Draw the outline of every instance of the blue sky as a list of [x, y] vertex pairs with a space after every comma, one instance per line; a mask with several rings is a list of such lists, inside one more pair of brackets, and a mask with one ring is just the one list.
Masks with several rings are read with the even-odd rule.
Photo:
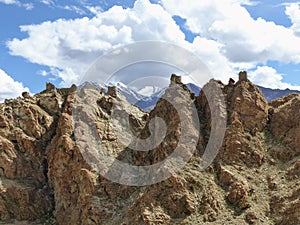
[[300, 2], [294, 1], [285, 2], [274, 0], [255, 1], [247, 0], [213, 0], [209, 1], [159, 0], [93, 1], [87, 0], [61, 1], [55, 0], [0, 0], [0, 102], [5, 98], [15, 97], [25, 90], [35, 93], [42, 91], [47, 81], [51, 81], [58, 86], [69, 86], [73, 83], [78, 83], [80, 78], [95, 59], [114, 48], [137, 41], [150, 40], [160, 40], [170, 42], [186, 48], [195, 53], [209, 68], [216, 78], [225, 82], [231, 77], [235, 78], [239, 70], [248, 70], [250, 79], [256, 83], [267, 87], [283, 89], [287, 88], [300, 90], [300, 80], [298, 75], [300, 71]]

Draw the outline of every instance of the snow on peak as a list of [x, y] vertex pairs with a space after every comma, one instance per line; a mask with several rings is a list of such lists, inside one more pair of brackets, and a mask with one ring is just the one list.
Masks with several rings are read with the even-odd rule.
[[146, 86], [137, 91], [137, 93], [138, 93], [144, 96], [149, 97], [156, 93], [157, 92], [161, 90], [161, 88], [153, 86]]

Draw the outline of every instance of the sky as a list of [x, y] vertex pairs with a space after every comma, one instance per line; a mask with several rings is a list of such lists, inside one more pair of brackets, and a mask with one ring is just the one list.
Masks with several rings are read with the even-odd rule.
[[231, 76], [236, 80], [239, 70], [247, 70], [250, 79], [256, 84], [271, 88], [300, 90], [300, 80], [298, 75], [300, 71], [300, 2], [292, 1], [265, 0], [261, 1], [243, 0], [196, 0], [192, 1], [182, 0], [100, 0], [96, 1], [86, 0], [0, 0], [0, 101], [18, 96], [25, 90], [35, 94], [45, 89], [45, 82], [49, 81], [60, 87], [67, 87], [74, 83], [78, 84], [81, 78], [90, 66], [97, 58], [116, 48], [139, 41], [158, 40], [178, 45], [194, 53], [209, 69], [215, 78], [221, 80], [226, 83]]

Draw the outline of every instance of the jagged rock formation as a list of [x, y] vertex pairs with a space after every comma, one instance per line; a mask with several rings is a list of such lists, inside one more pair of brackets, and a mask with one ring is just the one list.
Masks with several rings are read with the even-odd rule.
[[[163, 99], [159, 100], [153, 111], [147, 113], [131, 105], [112, 87], [108, 88], [108, 93], [91, 88], [76, 91], [76, 86], [66, 89], [58, 89], [48, 82], [46, 90], [34, 96], [24, 93], [22, 98], [6, 100], [4, 104], [0, 104], [0, 224], [133, 224], [296, 224], [300, 224], [300, 150], [300, 96], [295, 94], [275, 100], [268, 104], [260, 90], [248, 80], [246, 72], [241, 72], [237, 83], [231, 79], [227, 86], [218, 81], [210, 81], [220, 88], [224, 95], [227, 113], [227, 127], [222, 147], [214, 163], [203, 172], [198, 169], [211, 133], [212, 122], [211, 113], [217, 108], [210, 108], [204, 93], [193, 93], [183, 84], [178, 76], [172, 74], [171, 83]], [[87, 161], [87, 157], [93, 158], [93, 152], [82, 153], [83, 145], [89, 151], [89, 129], [93, 125], [94, 133], [98, 136], [104, 151], [118, 160], [135, 165], [150, 165], [163, 161], [179, 146], [182, 158], [191, 158], [185, 166], [175, 174], [168, 170], [159, 170], [162, 175], [170, 174], [169, 178], [158, 183], [141, 187], [123, 185], [112, 182]], [[164, 120], [167, 126], [165, 139], [151, 151], [143, 152], [124, 147], [112, 126], [113, 109], [122, 117], [127, 117], [133, 134], [142, 139], [150, 136], [153, 141], [160, 139], [149, 132], [152, 119], [158, 116]], [[179, 113], [167, 100], [171, 96], [180, 105], [186, 102], [195, 102], [201, 127], [198, 137], [198, 144], [193, 154], [180, 145], [180, 136], [184, 135]], [[182, 110], [187, 115], [185, 123], [191, 137], [197, 137], [197, 130], [192, 124], [189, 105]], [[113, 169], [105, 172], [121, 182], [125, 175], [123, 171]], [[133, 142], [133, 148], [140, 148], [141, 142]], [[76, 119], [79, 115], [87, 121], [82, 123]], [[154, 123], [154, 128], [161, 129], [161, 124]], [[86, 108], [87, 103], [92, 106]], [[75, 114], [74, 107], [78, 109]]]

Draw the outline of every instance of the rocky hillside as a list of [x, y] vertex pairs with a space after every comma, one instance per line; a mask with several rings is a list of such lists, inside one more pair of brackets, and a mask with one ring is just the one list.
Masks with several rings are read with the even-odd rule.
[[[23, 98], [11, 99], [0, 105], [0, 224], [59, 224], [63, 225], [88, 224], [92, 225], [103, 224], [128, 224], [245, 224], [300, 224], [300, 95], [293, 94], [272, 101], [268, 104], [261, 91], [248, 80], [246, 72], [241, 72], [239, 82], [231, 81], [226, 85], [218, 81], [211, 80], [210, 84], [217, 85], [222, 91], [225, 98], [226, 108], [210, 106], [202, 90], [197, 97], [180, 81], [180, 77], [173, 75], [168, 89], [151, 112], [147, 113], [131, 105], [112, 87], [105, 93], [96, 89], [78, 90], [75, 85], [68, 89], [58, 89], [48, 83], [45, 91], [33, 96], [23, 92]], [[158, 168], [157, 174], [169, 177], [157, 183], [141, 186], [128, 186], [120, 183], [129, 175], [115, 166], [109, 171], [97, 170], [82, 153], [82, 149], [85, 145], [91, 159], [97, 158], [89, 149], [88, 126], [93, 126], [106, 153], [123, 162], [138, 166], [155, 164], [164, 160], [173, 153], [178, 146], [182, 150], [178, 153], [183, 159], [191, 157], [186, 165], [175, 173], [169, 169]], [[160, 124], [149, 122], [158, 115], [167, 125], [165, 138], [151, 151], [137, 151], [123, 146], [118, 139], [112, 124], [112, 117], [114, 105], [118, 112], [128, 118], [132, 133], [143, 139], [151, 136], [149, 126], [160, 128]], [[203, 161], [205, 147], [209, 142], [213, 124], [212, 114], [217, 111], [228, 121], [222, 146], [214, 162], [204, 171], [199, 171], [199, 164]], [[181, 107], [186, 118], [183, 127], [175, 107], [167, 101], [170, 96], [175, 96], [174, 101], [180, 106], [186, 102], [195, 103], [201, 127], [196, 149], [193, 153], [188, 145], [181, 145], [180, 137], [186, 135], [184, 128], [191, 139], [197, 137], [197, 128], [193, 126], [192, 120], [191, 105]], [[147, 148], [138, 141], [130, 145], [136, 149]], [[76, 115], [86, 118], [86, 122], [78, 126]], [[106, 178], [108, 173], [119, 183], [113, 182]], [[90, 102], [91, 108], [84, 107], [86, 102]], [[74, 115], [74, 106], [79, 110]], [[132, 176], [133, 183], [139, 180]], [[154, 135], [153, 141], [160, 139]]]

